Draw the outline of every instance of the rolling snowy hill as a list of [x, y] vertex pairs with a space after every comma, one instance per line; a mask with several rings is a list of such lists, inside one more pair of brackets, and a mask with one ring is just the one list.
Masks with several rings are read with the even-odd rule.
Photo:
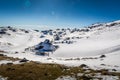
[[[5, 55], [14, 57], [23, 58], [27, 58], [28, 60], [39, 61], [45, 63], [53, 63], [64, 64], [70, 66], [78, 66], [81, 64], [86, 64], [90, 66], [92, 68], [98, 68], [96, 69], [103, 68], [107, 68], [112, 69], [114, 68], [120, 71], [120, 65], [119, 61], [120, 55], [120, 21], [113, 21], [115, 22], [106, 23], [94, 24], [88, 27], [80, 29], [75, 28], [73, 29], [68, 28], [66, 29], [58, 29], [39, 31], [33, 30], [29, 30], [21, 29], [10, 27], [1, 27], [0, 30], [0, 50], [2, 53], [3, 51]], [[49, 54], [49, 56], [43, 55], [42, 56], [41, 53], [45, 53]], [[51, 42], [47, 43], [47, 41], [45, 44], [45, 40], [49, 40]], [[104, 55], [105, 57], [103, 58], [99, 56]], [[105, 64], [105, 66], [100, 65], [102, 64]], [[37, 47], [37, 51], [35, 50]], [[36, 52], [40, 54], [36, 54]]]

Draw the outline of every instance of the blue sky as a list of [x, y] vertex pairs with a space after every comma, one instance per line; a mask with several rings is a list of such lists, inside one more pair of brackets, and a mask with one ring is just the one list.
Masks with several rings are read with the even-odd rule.
[[14, 25], [19, 25], [23, 26], [26, 25], [27, 27], [37, 26], [42, 26], [59, 27], [79, 27], [89, 25], [93, 23], [100, 22], [107, 22], [111, 21], [118, 20], [120, 19], [120, 0], [0, 0], [0, 24], [1, 26]]

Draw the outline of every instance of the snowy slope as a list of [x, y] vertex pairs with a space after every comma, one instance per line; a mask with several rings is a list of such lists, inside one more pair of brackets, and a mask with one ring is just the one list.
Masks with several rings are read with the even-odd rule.
[[39, 37], [38, 39], [39, 34], [34, 31], [30, 31], [29, 29], [28, 33], [24, 33], [26, 32], [19, 30], [21, 29], [14, 29], [18, 31], [14, 32], [10, 29], [9, 31], [9, 28], [4, 28], [7, 29], [7, 33], [11, 34], [10, 35], [2, 34], [0, 40], [1, 45], [3, 43], [9, 43], [12, 45], [2, 45], [0, 46], [0, 50], [8, 51], [12, 52], [10, 51], [24, 51], [24, 49], [30, 46], [33, 46], [39, 43]]
[[[120, 21], [114, 21], [114, 22], [99, 24], [95, 24], [83, 29], [61, 29], [47, 30], [39, 32], [37, 32], [33, 30], [28, 30], [14, 29], [18, 31], [14, 32], [6, 28], [8, 33], [12, 35], [0, 34], [1, 38], [0, 39], [0, 50], [3, 51], [8, 52], [3, 54], [14, 57], [24, 58], [24, 57], [30, 60], [43, 62], [46, 63], [56, 63], [63, 64], [71, 66], [78, 66], [81, 64], [86, 64], [94, 68], [110, 68], [110, 69], [114, 68], [120, 71], [120, 65], [119, 61], [120, 55]], [[35, 46], [39, 44], [40, 42], [44, 42], [47, 39], [51, 40], [51, 41], [53, 45], [57, 45], [60, 47], [54, 52], [49, 54], [51, 55], [48, 56], [44, 56], [36, 55], [34, 51], [33, 51]], [[101, 55], [105, 54], [106, 56], [104, 59], [100, 58], [99, 59], [100, 55]], [[27, 48], [32, 50], [26, 51], [25, 51], [26, 47]], [[101, 64], [106, 64], [106, 66], [101, 66]], [[16, 50], [19, 53], [15, 54]], [[28, 31], [28, 33], [25, 33], [25, 31]]]
[[94, 56], [100, 54], [104, 54], [112, 52], [117, 49], [120, 50], [120, 27], [113, 27], [115, 28], [111, 27], [113, 28], [104, 28], [103, 30], [94, 32], [95, 33], [88, 32], [86, 35], [90, 34], [89, 37], [90, 38], [84, 38], [77, 40], [76, 41], [78, 42], [71, 44], [62, 44], [59, 46], [63, 46], [61, 48], [57, 50], [54, 54], [54, 56], [63, 57], [71, 57], [86, 56]]

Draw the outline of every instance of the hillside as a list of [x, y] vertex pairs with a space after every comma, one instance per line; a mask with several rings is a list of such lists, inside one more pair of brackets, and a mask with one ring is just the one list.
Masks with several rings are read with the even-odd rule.
[[113, 21], [115, 22], [104, 23], [94, 24], [84, 28], [76, 29], [78, 28], [70, 29], [71, 28], [63, 29], [51, 29], [42, 31], [34, 30], [30, 30], [20, 29], [8, 26], [9, 27], [0, 27], [0, 54], [4, 54], [10, 57], [18, 58], [22, 59], [23, 58], [27, 58], [25, 59], [30, 60], [45, 63], [53, 63], [62, 64], [68, 66], [78, 66], [82, 64], [85, 64], [89, 66], [90, 68], [95, 69], [107, 69], [112, 70], [114, 69], [120, 72], [120, 65], [119, 61], [120, 55], [120, 21]]

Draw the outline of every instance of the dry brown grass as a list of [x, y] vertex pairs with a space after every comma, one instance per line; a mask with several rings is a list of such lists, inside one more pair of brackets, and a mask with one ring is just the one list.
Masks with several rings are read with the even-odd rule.
[[4, 65], [0, 66], [0, 75], [4, 76], [5, 77], [9, 77], [8, 80], [53, 80], [60, 76], [61, 74], [62, 76], [62, 67], [60, 65], [52, 64], [37, 64], [33, 62], [28, 62], [30, 63], [19, 64], [8, 66], [9, 65]]
[[63, 65], [53, 64], [49, 64], [37, 63], [32, 61], [27, 63], [22, 64], [18, 64], [6, 65], [1, 65], [0, 68], [0, 75], [2, 75], [4, 77], [8, 77], [8, 80], [54, 80], [59, 77], [62, 76], [66, 75], [70, 75], [71, 76], [76, 74], [80, 72], [83, 72], [83, 69], [79, 67], [68, 67]]
[[[47, 64], [39, 63], [31, 61], [26, 63], [20, 64], [13, 64], [9, 65], [5, 64], [4, 65], [0, 65], [0, 75], [2, 75], [4, 77], [8, 77], [8, 80], [54, 80], [61, 76], [70, 75], [68, 76], [73, 76], [77, 78], [77, 80], [89, 80], [93, 78], [92, 76], [85, 76], [86, 73], [87, 74], [92, 74], [94, 76], [95, 73], [101, 73], [101, 75], [105, 75], [120, 76], [120, 73], [114, 72], [109, 72], [109, 71], [105, 69], [97, 70], [89, 69], [91, 68], [87, 69], [88, 70], [90, 71], [88, 72], [85, 71], [87, 70], [82, 67], [86, 67], [88, 65], [84, 65], [82, 64], [81, 66], [77, 67], [68, 67], [63, 65], [55, 64]], [[77, 76], [77, 73], [83, 73], [84, 75], [82, 76]], [[8, 59], [14, 60], [13, 58], [11, 59], [11, 58]], [[4, 56], [8, 58], [7, 59], [9, 58], [7, 56]], [[4, 59], [6, 58], [2, 58]]]
[[0, 54], [0, 60], [9, 60], [14, 61], [21, 60], [19, 58], [15, 58], [6, 56], [7, 55]]

